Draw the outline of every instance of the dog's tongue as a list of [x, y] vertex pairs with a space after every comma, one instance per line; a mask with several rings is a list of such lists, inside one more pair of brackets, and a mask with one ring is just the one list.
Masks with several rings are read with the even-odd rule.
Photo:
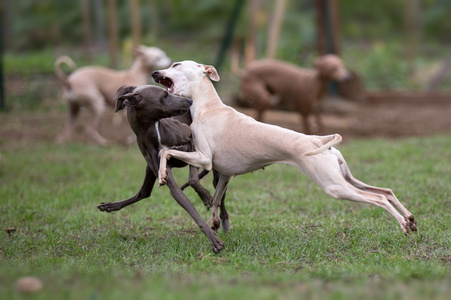
[[160, 81], [161, 84], [165, 86], [168, 90], [168, 92], [172, 93], [173, 91], [173, 84], [172, 80], [169, 79], [165, 77], [163, 77]]

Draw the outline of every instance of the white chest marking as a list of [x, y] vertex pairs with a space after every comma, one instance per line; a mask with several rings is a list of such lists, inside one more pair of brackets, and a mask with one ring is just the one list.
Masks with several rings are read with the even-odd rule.
[[159, 122], [157, 122], [159, 121], [155, 122], [155, 128], [156, 130], [158, 143], [159, 147], [158, 152], [158, 156], [160, 156], [160, 154], [161, 150], [166, 149], [168, 149], [168, 147], [162, 144], [161, 141], [161, 137], [159, 129]]
[[161, 136], [159, 130], [159, 122], [157, 122], [159, 121], [155, 122], [155, 128], [156, 130], [158, 143], [161, 149], [162, 144], [161, 146]]

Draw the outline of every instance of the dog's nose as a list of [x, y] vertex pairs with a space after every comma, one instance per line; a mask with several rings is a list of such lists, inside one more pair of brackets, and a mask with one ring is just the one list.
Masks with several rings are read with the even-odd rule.
[[194, 104], [192, 103], [194, 102], [190, 99], [187, 99], [190, 105]]
[[159, 71], [156, 71], [152, 72], [151, 76], [152, 76], [154, 80], [158, 77], [160, 72]]

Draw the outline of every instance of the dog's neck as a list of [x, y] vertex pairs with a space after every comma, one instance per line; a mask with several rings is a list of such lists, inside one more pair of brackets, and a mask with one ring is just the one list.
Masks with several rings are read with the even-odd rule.
[[147, 77], [151, 74], [152, 70], [152, 69], [147, 66], [146, 65], [142, 56], [137, 56], [128, 72], [132, 73], [138, 75], [138, 74], [146, 77], [146, 81], [147, 79]]
[[203, 113], [203, 111], [212, 109], [215, 106], [223, 106], [224, 104], [220, 98], [214, 86], [208, 77], [204, 76], [197, 86], [195, 86], [193, 90], [192, 97], [193, 103], [190, 109], [191, 114], [193, 121], [196, 119], [196, 115]]

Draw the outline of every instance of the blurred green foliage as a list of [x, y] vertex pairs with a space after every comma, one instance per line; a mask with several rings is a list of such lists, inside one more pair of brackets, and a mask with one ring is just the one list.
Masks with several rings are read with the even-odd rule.
[[[61, 44], [80, 45], [83, 40], [82, 33], [81, 1], [70, 0], [66, 1], [54, 0], [22, 0], [20, 1], [7, 1], [6, 10], [7, 27], [6, 32], [8, 39], [7, 48], [11, 50], [28, 50]], [[189, 39], [217, 41], [221, 39], [226, 23], [235, 1], [205, 0], [190, 1], [172, 0], [154, 0], [152, 1], [140, 1], [140, 12], [144, 35], [160, 37], [172, 37], [180, 39]], [[407, 1], [399, 0], [357, 1], [353, 0], [340, 0], [340, 11], [343, 39], [401, 39], [404, 35], [406, 5]], [[419, 22], [423, 39], [428, 42], [451, 42], [451, 24], [448, 20], [451, 9], [451, 2], [444, 0], [420, 0], [421, 13]], [[301, 0], [288, 2], [282, 36], [282, 44], [295, 39], [302, 45], [314, 43], [314, 1]], [[117, 0], [119, 32], [121, 40], [130, 36], [130, 8], [129, 1]], [[107, 15], [107, 1], [98, 0], [101, 10], [95, 10], [95, 1], [90, 1], [90, 19], [93, 32], [99, 20], [103, 20], [103, 31], [106, 31]], [[265, 24], [269, 21], [271, 12], [273, 11], [274, 1], [264, 0], [262, 12], [259, 17], [260, 23]], [[243, 6], [237, 35], [244, 35], [246, 31], [247, 6]], [[94, 39], [101, 38], [94, 35]]]
[[[418, 22], [418, 47], [412, 60], [407, 59], [408, 45], [406, 31], [407, 0], [388, 0], [368, 1], [340, 0], [341, 52], [348, 67], [361, 74], [368, 89], [425, 89], [428, 80], [443, 60], [451, 54], [451, 34], [451, 23], [447, 19], [451, 12], [451, 0], [420, 0], [420, 18]], [[7, 76], [36, 76], [53, 74], [53, 63], [56, 57], [62, 54], [69, 54], [79, 66], [93, 64], [109, 66], [109, 60], [106, 49], [108, 25], [107, 0], [89, 0], [91, 35], [94, 52], [92, 59], [87, 58], [83, 49], [83, 32], [80, 0], [20, 0], [22, 1], [4, 1], [6, 32], [5, 72]], [[140, 0], [140, 14], [142, 26], [142, 44], [155, 45], [164, 49], [173, 60], [191, 59], [206, 63], [214, 63], [235, 1], [205, 0], [190, 1], [174, 0], [158, 0], [146, 1]], [[317, 54], [316, 49], [315, 6], [312, 0], [287, 1], [287, 7], [279, 40], [277, 58], [310, 68]], [[133, 58], [131, 51], [130, 4], [128, 0], [117, 0], [117, 6], [121, 59], [119, 68], [128, 68]], [[256, 39], [257, 58], [265, 57], [266, 41], [275, 1], [262, 0], [263, 7], [258, 15], [258, 30]], [[248, 5], [244, 4], [234, 35], [243, 38], [247, 35], [249, 16]], [[449, 89], [451, 78], [447, 78], [440, 88]], [[223, 75], [230, 64], [229, 57], [225, 58]], [[103, 46], [98, 44], [103, 41]]]

